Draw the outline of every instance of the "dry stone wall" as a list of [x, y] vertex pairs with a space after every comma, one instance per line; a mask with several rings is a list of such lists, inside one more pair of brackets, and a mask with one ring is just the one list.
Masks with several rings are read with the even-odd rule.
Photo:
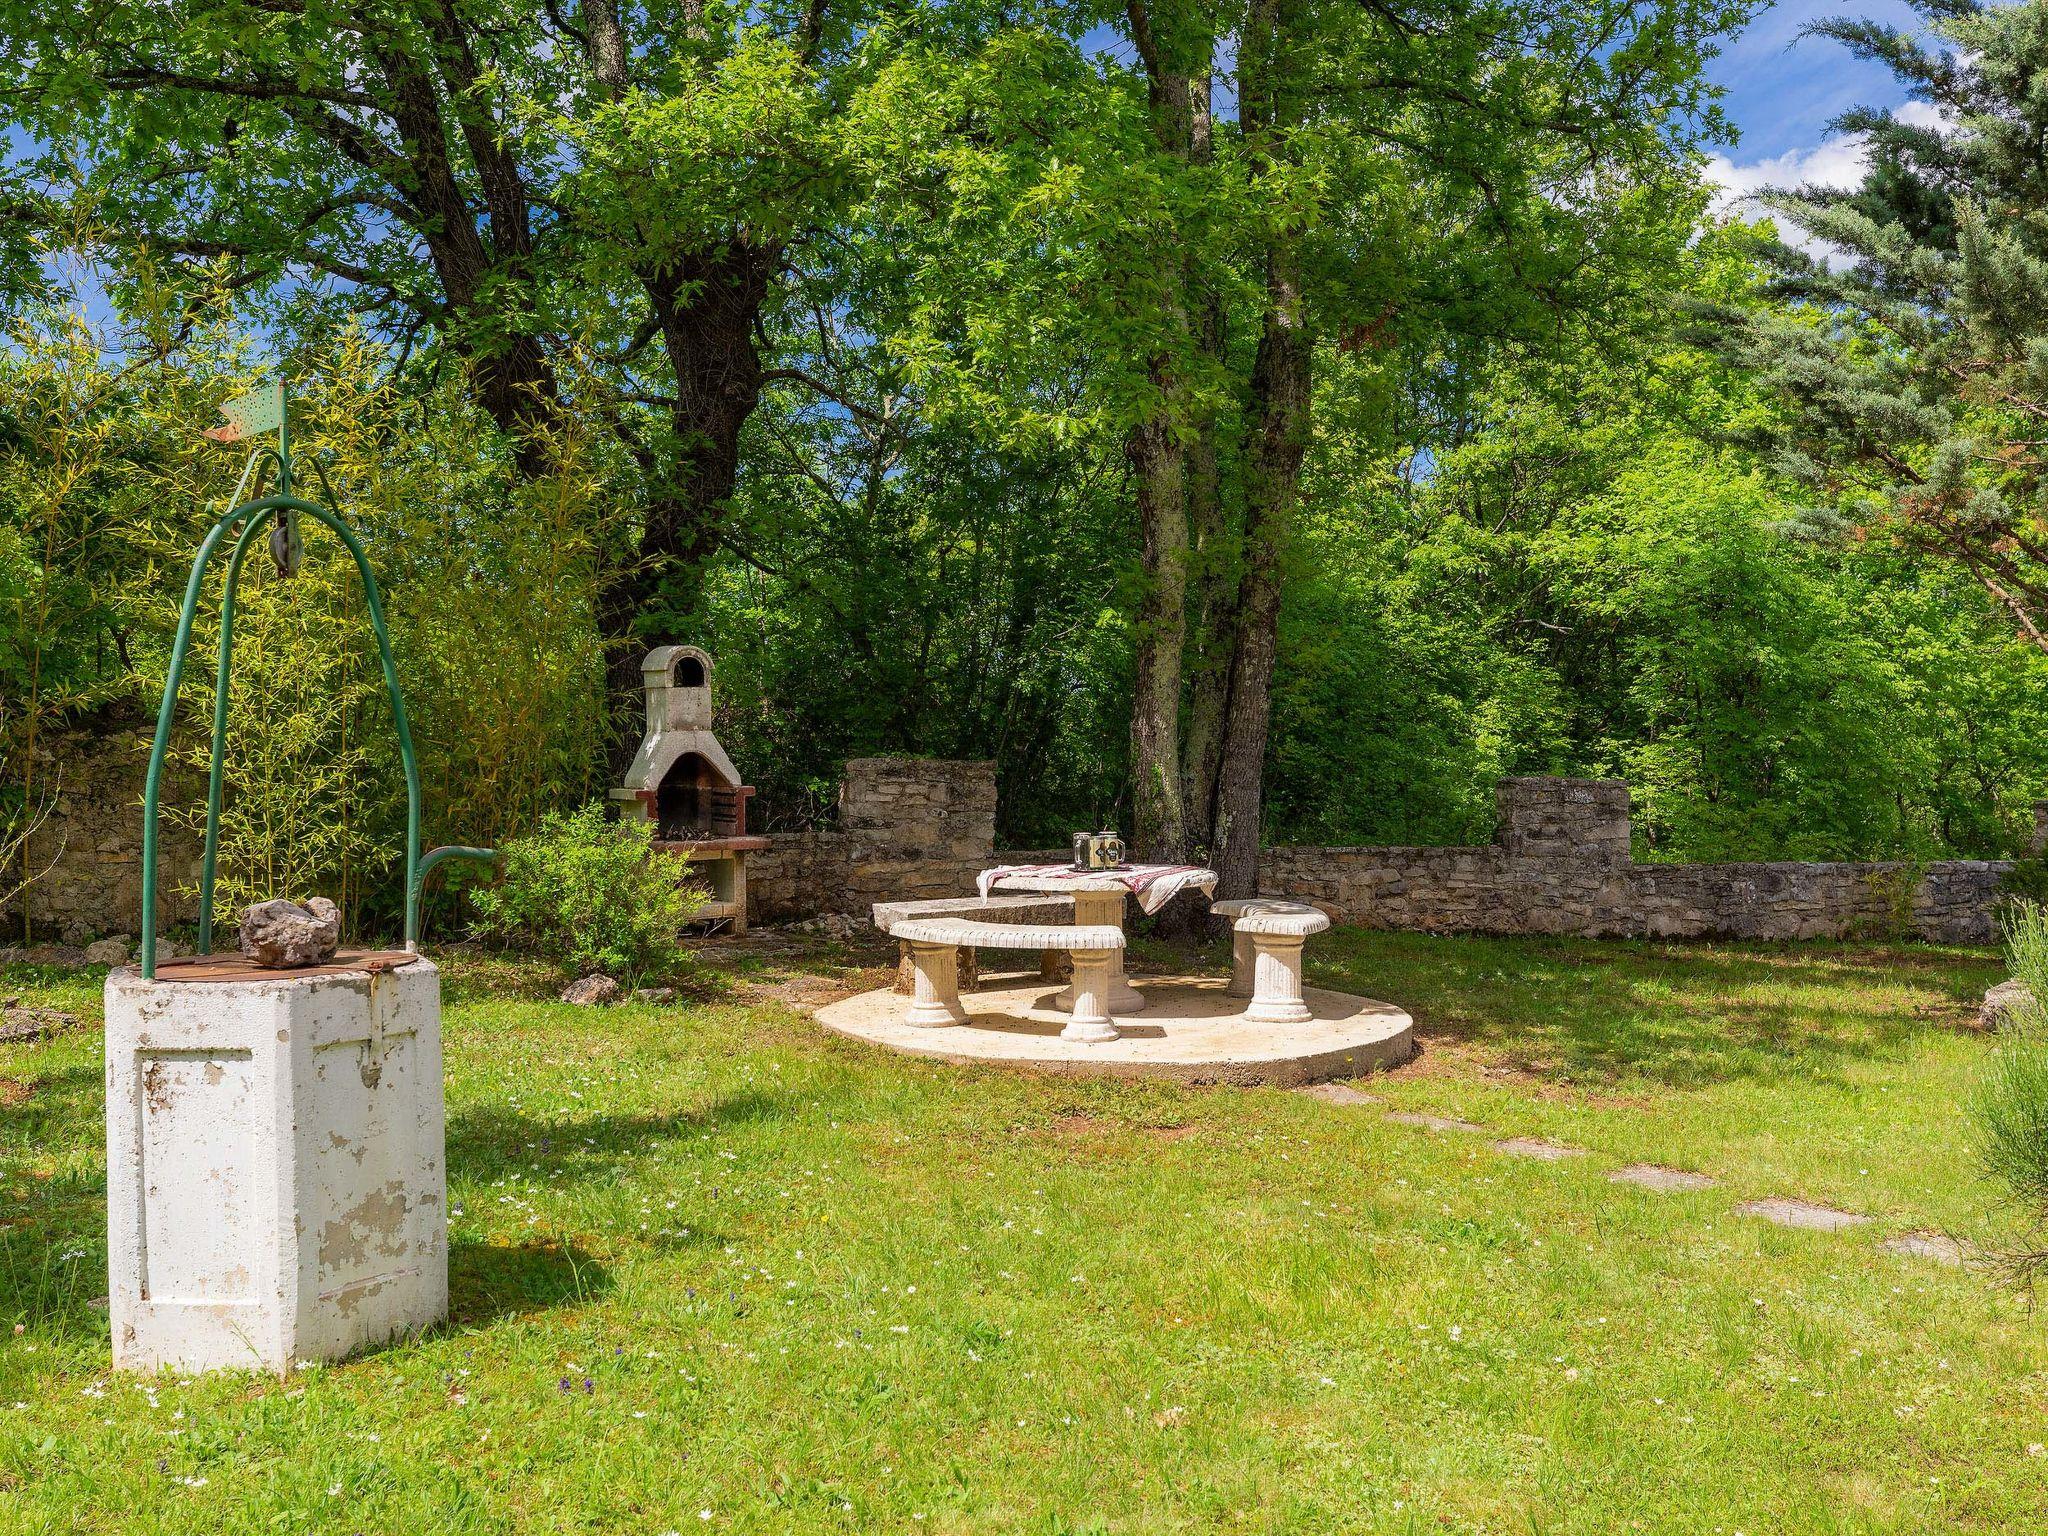
[[[1939, 942], [1986, 943], [1996, 939], [1995, 907], [2007, 862], [1638, 864], [1631, 860], [1628, 789], [1621, 781], [1540, 777], [1503, 780], [1497, 791], [1498, 831], [1491, 845], [1463, 847], [1275, 847], [1261, 855], [1260, 890], [1316, 902], [1341, 921], [1383, 928], [1444, 932], [1761, 939], [1839, 938], [1907, 934]], [[749, 860], [750, 918], [772, 922], [837, 912], [864, 918], [873, 902], [965, 895], [978, 872], [995, 860], [996, 776], [988, 762], [876, 757], [848, 762], [835, 827], [777, 835]], [[137, 730], [69, 734], [48, 744], [39, 774], [64, 783], [54, 816], [35, 842], [38, 864], [57, 854], [56, 866], [27, 896], [40, 936], [78, 945], [99, 935], [136, 932], [140, 897], [140, 801], [149, 737]], [[197, 836], [165, 819], [164, 921], [190, 921], [199, 854]], [[1005, 862], [1062, 861], [1064, 849], [1002, 853]], [[20, 933], [18, 911], [0, 913], [0, 945]], [[181, 782], [173, 803], [191, 803], [199, 786]], [[2038, 812], [2041, 837], [2048, 837], [2048, 802]]]
[[1630, 861], [1627, 787], [1618, 780], [1507, 779], [1498, 787], [1499, 834], [1485, 847], [1280, 847], [1266, 851], [1259, 866], [1262, 893], [1292, 895], [1322, 905], [1339, 920], [1383, 928], [1441, 932], [1762, 939], [1846, 938], [1908, 935], [1938, 942], [1982, 944], [1997, 938], [1995, 909], [2006, 861], [1949, 860], [1917, 865], [1895, 862], [1795, 862], [1641, 864]]
[[[1491, 845], [1464, 847], [1277, 847], [1266, 850], [1260, 864], [1261, 892], [1313, 901], [1341, 921], [1374, 927], [1437, 932], [1625, 937], [1788, 939], [1913, 936], [1939, 942], [1986, 943], [1996, 939], [1995, 906], [2008, 863], [1993, 861], [1822, 863], [1637, 864], [1631, 860], [1628, 788], [1622, 781], [1532, 777], [1503, 780], [1497, 790], [1498, 831]], [[749, 869], [756, 916], [769, 921], [831, 911], [863, 917], [873, 901], [964, 895], [977, 871], [999, 856], [993, 850], [994, 782], [988, 764], [871, 758], [849, 766], [840, 830], [779, 836]], [[1004, 851], [1001, 860], [1021, 863], [1063, 861], [1065, 850]]]
[[[22, 934], [22, 908], [25, 903], [36, 939], [78, 945], [102, 935], [139, 932], [141, 893], [141, 806], [151, 740], [149, 732], [125, 728], [69, 732], [45, 738], [37, 750], [36, 781], [58, 787], [52, 813], [30, 840], [29, 868], [46, 871], [16, 901], [0, 908], [0, 944], [18, 943]], [[197, 886], [201, 850], [200, 836], [166, 817], [161, 821], [160, 914], [166, 924], [196, 920], [196, 897], [182, 893]], [[165, 804], [189, 803], [203, 792], [189, 773], [180, 770], [168, 777]]]
[[769, 849], [751, 855], [748, 867], [749, 920], [774, 922], [834, 911], [864, 917], [874, 902], [958, 896], [971, 890], [975, 875], [992, 861], [996, 806], [995, 766], [989, 762], [880, 757], [849, 760], [842, 785], [838, 827], [771, 836]]

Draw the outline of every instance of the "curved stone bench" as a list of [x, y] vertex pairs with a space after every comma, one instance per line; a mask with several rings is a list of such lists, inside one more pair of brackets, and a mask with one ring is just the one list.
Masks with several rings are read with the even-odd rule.
[[1073, 957], [1072, 1008], [1061, 1038], [1096, 1043], [1118, 1038], [1106, 1008], [1113, 957], [1124, 948], [1124, 935], [1118, 927], [998, 923], [953, 917], [894, 918], [885, 930], [910, 947], [914, 979], [913, 1001], [905, 1021], [920, 1027], [936, 1027], [964, 1022], [967, 1016], [958, 992], [957, 956], [961, 947], [1067, 951]]
[[[990, 920], [1007, 923], [1072, 924], [1075, 904], [1070, 896], [1044, 895], [974, 896], [876, 903], [870, 908], [874, 925], [887, 935], [897, 921], [937, 917], [956, 917]], [[977, 956], [972, 945], [958, 949], [956, 963], [959, 989], [970, 993], [979, 987]], [[895, 989], [901, 995], [914, 994], [914, 970], [909, 941], [899, 941], [898, 974]], [[1047, 950], [1040, 953], [1040, 976], [1047, 982], [1066, 981], [1066, 956], [1062, 951]]]
[[1274, 898], [1249, 898], [1211, 902], [1211, 912], [1233, 920], [1233, 969], [1229, 995], [1249, 998], [1243, 1017], [1253, 1023], [1299, 1023], [1313, 1017], [1303, 996], [1302, 957], [1307, 938], [1331, 927], [1328, 915], [1307, 903]]

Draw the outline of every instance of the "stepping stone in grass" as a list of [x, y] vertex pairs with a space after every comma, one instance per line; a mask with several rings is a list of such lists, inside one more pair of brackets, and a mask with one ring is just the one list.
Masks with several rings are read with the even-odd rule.
[[1864, 1215], [1818, 1205], [1794, 1199], [1774, 1198], [1740, 1203], [1735, 1209], [1738, 1214], [1757, 1216], [1781, 1226], [1820, 1231], [1836, 1231], [1867, 1222], [1870, 1218]]
[[1465, 1120], [1426, 1113], [1406, 1112], [1390, 1112], [1385, 1118], [1396, 1123], [1420, 1127], [1436, 1132], [1484, 1133], [1485, 1127]]
[[1330, 1081], [1305, 1086], [1297, 1090], [1302, 1094], [1331, 1104], [1346, 1105], [1370, 1104], [1380, 1102], [1377, 1096], [1361, 1091], [1347, 1083]]
[[1953, 1266], [1961, 1266], [1967, 1255], [1962, 1244], [1944, 1234], [1929, 1232], [1911, 1232], [1885, 1239], [1879, 1245], [1884, 1251], [1895, 1255], [1927, 1259], [1935, 1262]]
[[1559, 1161], [1586, 1155], [1584, 1149], [1561, 1145], [1533, 1138], [1510, 1138], [1492, 1142], [1493, 1150], [1509, 1155], [1547, 1161]]
[[1611, 1172], [1608, 1176], [1611, 1181], [1629, 1183], [1660, 1192], [1698, 1191], [1715, 1187], [1716, 1181], [1711, 1177], [1701, 1173], [1651, 1164], [1635, 1164]]

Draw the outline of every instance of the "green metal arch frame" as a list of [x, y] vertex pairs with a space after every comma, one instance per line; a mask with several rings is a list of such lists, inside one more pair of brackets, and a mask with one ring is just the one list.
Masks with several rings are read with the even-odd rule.
[[[406, 871], [404, 929], [406, 948], [415, 949], [423, 871], [420, 866], [420, 791], [416, 757], [389, 640], [379, 589], [360, 541], [336, 510], [281, 492], [236, 507], [219, 519], [205, 536], [192, 567], [175, 636], [147, 774], [144, 802], [141, 967], [143, 978], [155, 977], [158, 814], [161, 782], [176, 705], [206, 570], [227, 532], [242, 523], [230, 560], [223, 599], [209, 783], [205, 863], [202, 872], [201, 949], [210, 948], [212, 892], [222, 786], [228, 673], [231, 665], [234, 598], [243, 558], [257, 530], [290, 514], [310, 515], [331, 528], [346, 546], [357, 565], [393, 713], [407, 789]], [[284, 457], [278, 454], [281, 483], [288, 483]]]

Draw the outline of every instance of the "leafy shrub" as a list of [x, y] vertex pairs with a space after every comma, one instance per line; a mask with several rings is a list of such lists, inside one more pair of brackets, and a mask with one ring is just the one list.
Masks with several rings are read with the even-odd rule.
[[2038, 855], [2031, 855], [2015, 861], [2000, 882], [1999, 891], [2000, 912], [2004, 915], [2020, 904], [2048, 904], [2048, 859]]
[[[2010, 972], [2032, 994], [2008, 1008], [1999, 1032], [1998, 1048], [1971, 1103], [1979, 1157], [1988, 1172], [2007, 1187], [2038, 1225], [2048, 1226], [2048, 1007], [2048, 907], [2018, 899], [2010, 904], [2005, 918]], [[2034, 1250], [2005, 1256], [2005, 1266], [2021, 1282], [2032, 1282], [2048, 1264], [2048, 1251]]]
[[678, 936], [705, 901], [684, 860], [651, 852], [652, 824], [607, 819], [601, 801], [572, 812], [547, 814], [535, 833], [508, 841], [503, 848], [503, 878], [497, 886], [477, 892], [477, 936], [556, 960], [582, 974], [600, 970], [623, 979], [675, 973], [686, 961]]
[[[423, 784], [423, 844], [499, 844], [551, 807], [580, 801], [602, 781], [608, 727], [598, 604], [603, 557], [627, 511], [614, 439], [588, 416], [565, 410], [535, 424], [543, 439], [509, 439], [473, 406], [457, 378], [415, 391], [385, 345], [351, 327], [298, 351], [288, 383], [301, 487], [324, 497], [314, 458], [367, 551], [382, 593]], [[107, 710], [111, 722], [154, 718], [188, 573], [202, 532], [227, 508], [251, 445], [220, 446], [197, 433], [222, 401], [252, 386], [253, 346], [224, 294], [201, 295], [144, 267], [105, 320], [34, 305], [0, 323], [0, 818], [47, 803], [57, 788], [45, 742]], [[255, 899], [321, 893], [339, 902], [350, 934], [390, 933], [403, 905], [404, 774], [355, 562], [337, 537], [307, 519], [304, 564], [290, 581], [274, 577], [260, 537], [242, 571], [230, 698], [216, 921]], [[212, 563], [185, 675], [173, 761], [205, 770], [225, 551]], [[183, 794], [163, 806], [168, 822], [202, 826], [204, 802]], [[34, 889], [14, 904], [41, 924], [42, 900]], [[74, 843], [65, 857], [90, 863], [91, 849]], [[454, 906], [438, 881], [431, 899]]]

